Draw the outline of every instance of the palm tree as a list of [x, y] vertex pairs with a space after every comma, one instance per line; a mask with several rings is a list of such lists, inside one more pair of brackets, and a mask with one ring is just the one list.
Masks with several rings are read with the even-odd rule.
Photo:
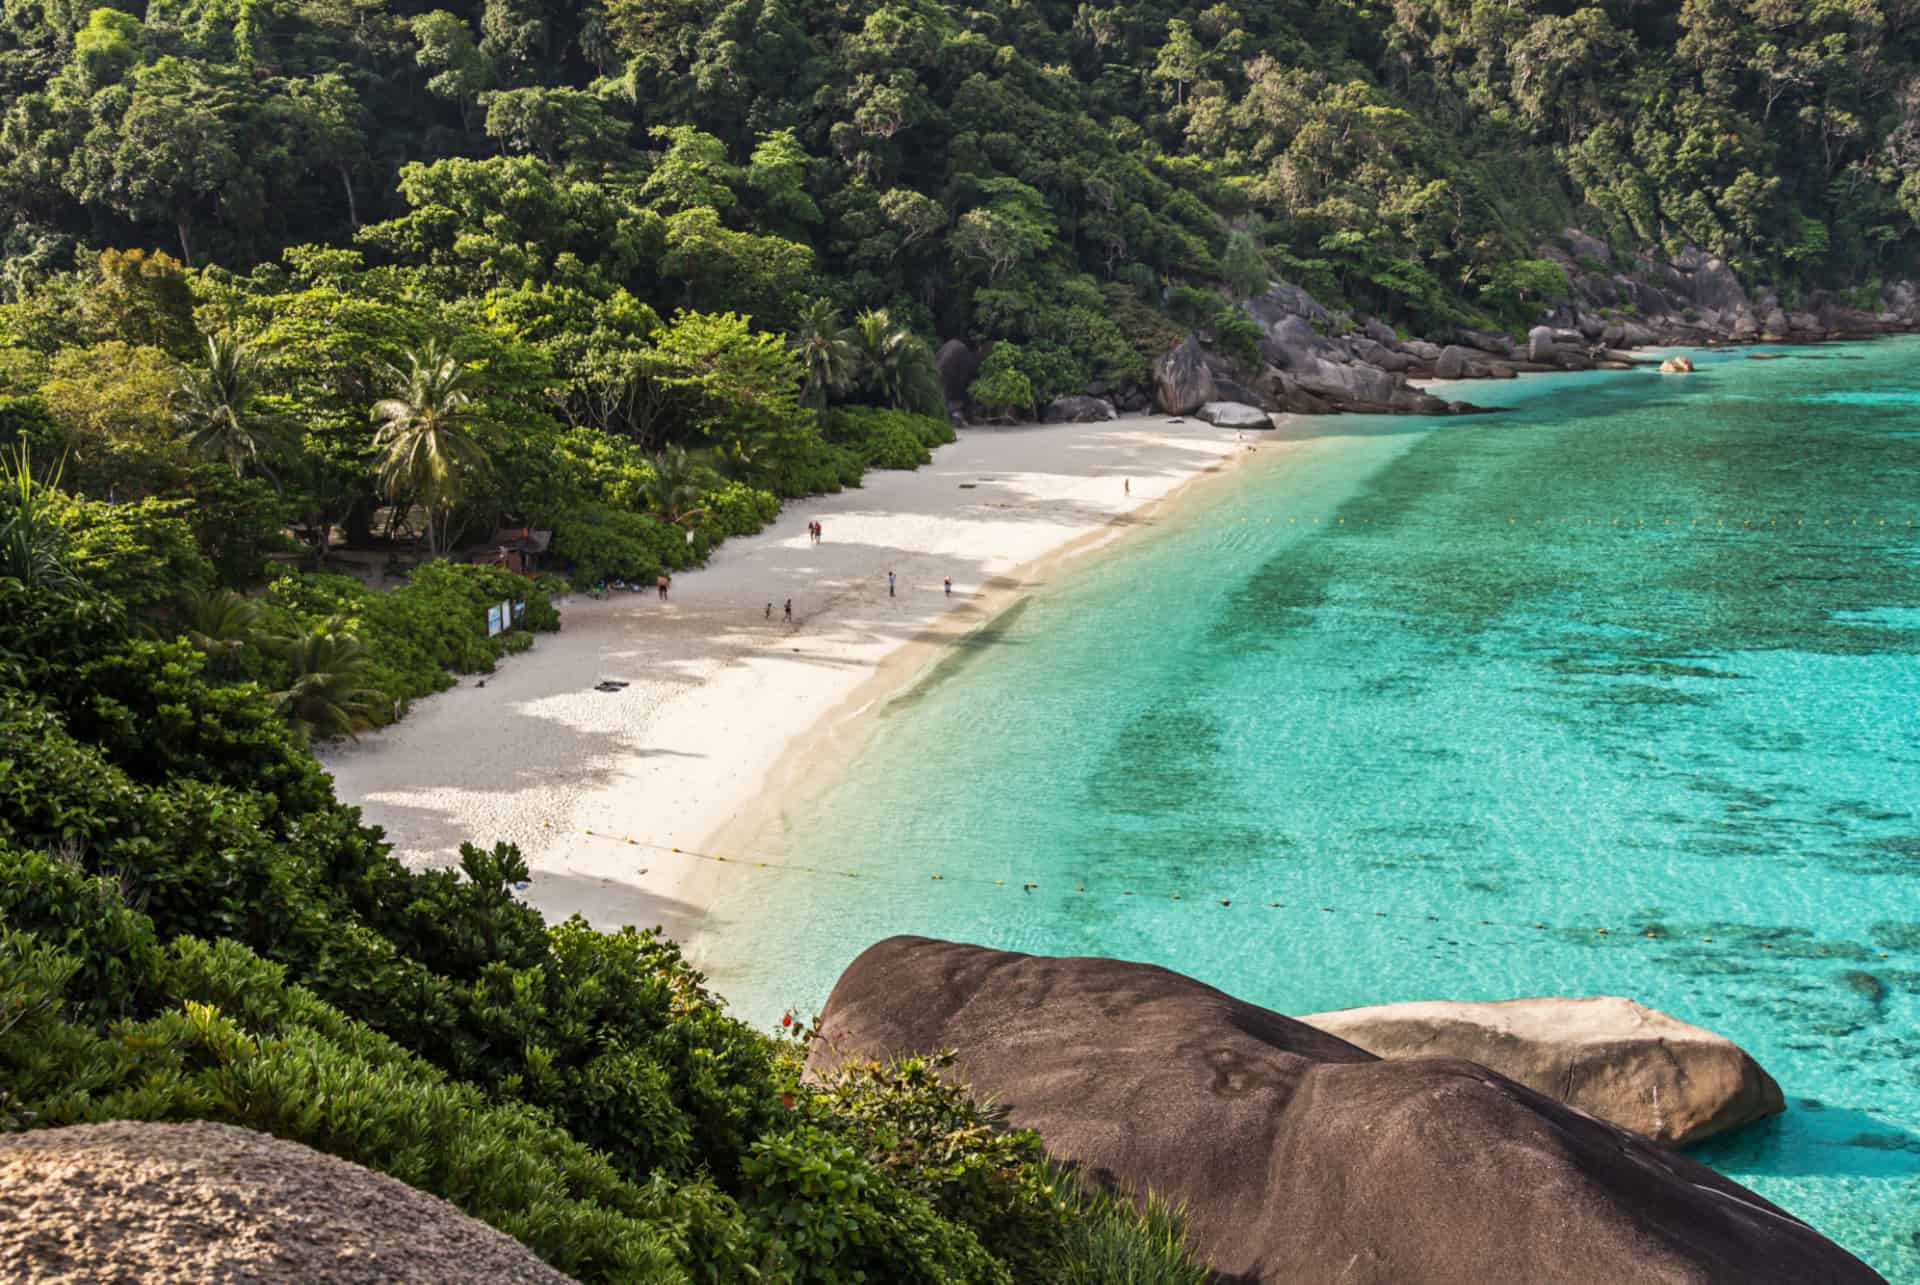
[[805, 369], [804, 400], [816, 410], [824, 409], [829, 395], [843, 391], [853, 382], [856, 353], [854, 347], [840, 326], [838, 311], [827, 299], [814, 299], [802, 309], [790, 342]]
[[246, 646], [257, 641], [258, 606], [238, 593], [228, 590], [204, 591], [190, 588], [183, 596], [184, 606], [180, 621], [184, 635], [190, 644], [205, 655], [216, 668], [230, 669]]
[[286, 449], [286, 425], [279, 417], [257, 413], [252, 409], [260, 394], [263, 376], [257, 353], [243, 341], [216, 335], [207, 338], [208, 364], [203, 368], [181, 366], [175, 397], [175, 420], [189, 435], [189, 446], [204, 455], [223, 460], [239, 475], [251, 466], [271, 475], [263, 460]]
[[77, 583], [77, 577], [67, 560], [68, 536], [52, 509], [65, 463], [55, 465], [50, 478], [35, 478], [24, 433], [14, 452], [0, 458], [0, 480], [6, 491], [0, 506], [0, 575], [17, 579], [30, 589], [66, 588]]
[[489, 467], [485, 451], [469, 434], [476, 415], [473, 404], [476, 373], [432, 341], [408, 355], [409, 368], [386, 367], [395, 394], [374, 404], [370, 417], [382, 423], [374, 444], [385, 451], [378, 470], [380, 489], [390, 501], [418, 498], [427, 512], [429, 550], [438, 555], [446, 533], [443, 518], [463, 497], [469, 480]]
[[386, 700], [383, 693], [362, 684], [368, 658], [361, 641], [344, 631], [346, 623], [342, 617], [332, 617], [319, 630], [276, 640], [272, 649], [291, 666], [289, 687], [270, 696], [277, 709], [309, 740], [315, 735], [355, 737], [356, 732], [373, 726], [375, 704]]
[[675, 446], [657, 455], [654, 461], [654, 475], [645, 486], [648, 505], [670, 524], [679, 525], [706, 512], [705, 507], [696, 507], [712, 478], [689, 454], [684, 447]]
[[902, 359], [913, 337], [909, 330], [895, 325], [888, 310], [868, 309], [856, 315], [853, 325], [843, 332], [843, 338], [851, 346], [859, 380], [872, 385], [888, 403], [896, 406], [900, 404]]

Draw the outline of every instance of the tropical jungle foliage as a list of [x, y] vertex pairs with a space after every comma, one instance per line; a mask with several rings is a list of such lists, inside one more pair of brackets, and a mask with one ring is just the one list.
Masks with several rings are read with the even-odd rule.
[[[646, 932], [596, 933], [580, 920], [551, 926], [512, 895], [529, 871], [512, 847], [464, 848], [459, 869], [411, 873], [334, 793], [306, 737], [354, 730], [458, 670], [488, 667], [502, 643], [469, 623], [502, 597], [524, 602], [523, 626], [551, 629], [558, 621], [539, 584], [499, 569], [428, 563], [403, 590], [380, 594], [345, 576], [286, 576], [254, 598], [223, 590], [174, 503], [115, 504], [70, 497], [16, 453], [0, 501], [0, 1132], [110, 1119], [217, 1120], [270, 1132], [367, 1165], [446, 1198], [586, 1282], [1201, 1280], [1165, 1210], [1140, 1213], [1048, 1169], [1033, 1134], [1000, 1130], [928, 1060], [852, 1069], [817, 1089], [800, 1083], [801, 1039], [766, 1037], [729, 1017], [671, 943]], [[903, 412], [876, 411], [845, 429], [854, 442], [920, 440]]]
[[[1199, 328], [1246, 355], [1255, 338], [1228, 304], [1284, 277], [1342, 308], [1416, 329], [1465, 322], [1522, 325], [1569, 288], [1541, 241], [1575, 225], [1623, 250], [1705, 248], [1793, 297], [1810, 285], [1861, 290], [1915, 267], [1920, 185], [1920, 7], [1914, 0], [1474, 0], [1266, 0], [1261, 4], [931, 3], [926, 0], [475, 0], [465, 5], [129, 0], [124, 6], [6, 5], [0, 29], [0, 432], [69, 451], [68, 486], [89, 497], [194, 499], [199, 539], [229, 587], [258, 582], [276, 520], [295, 519], [317, 557], [417, 512], [432, 552], [482, 540], [498, 521], [549, 527], [583, 583], [686, 566], [727, 535], [754, 529], [782, 498], [855, 484], [863, 467], [914, 455], [904, 432], [855, 433], [861, 407], [941, 417], [949, 391], [996, 415], [1027, 416], [1060, 394], [1134, 386], [1182, 330]], [[996, 342], [967, 390], [942, 388], [931, 349], [946, 338]]]

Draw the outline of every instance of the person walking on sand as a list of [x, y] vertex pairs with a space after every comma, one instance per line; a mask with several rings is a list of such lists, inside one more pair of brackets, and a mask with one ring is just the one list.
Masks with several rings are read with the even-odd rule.
[[895, 596], [895, 574], [891, 569], [888, 573], [889, 597], [891, 598]]
[[817, 521], [813, 523], [814, 533], [815, 544], [823, 542], [823, 524]]
[[769, 622], [771, 618], [771, 611], [772, 605], [770, 601], [765, 605], [764, 619]]
[[950, 598], [952, 594], [952, 581], [950, 576], [944, 578], [944, 590], [945, 596]]
[[787, 624], [791, 625], [793, 621], [793, 616], [792, 603], [789, 597], [784, 604], [784, 617]]
[[1130, 497], [1131, 492], [1130, 487], [1130, 478], [1128, 478], [1123, 481], [1124, 494]]
[[656, 577], [656, 586], [659, 600], [664, 601], [668, 600], [669, 577], [663, 572]]

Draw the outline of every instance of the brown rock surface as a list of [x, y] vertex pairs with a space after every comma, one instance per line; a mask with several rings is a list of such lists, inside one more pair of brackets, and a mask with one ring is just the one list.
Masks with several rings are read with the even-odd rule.
[[1217, 399], [1214, 380], [1197, 339], [1190, 335], [1184, 342], [1159, 359], [1154, 368], [1155, 404], [1165, 415], [1190, 415], [1206, 403]]
[[42, 1283], [301, 1282], [306, 1285], [479, 1282], [536, 1285], [562, 1285], [570, 1279], [549, 1267], [521, 1244], [442, 1201], [391, 1178], [303, 1146], [241, 1128], [209, 1123], [169, 1124], [117, 1122], [36, 1131], [0, 1139], [0, 1273], [7, 1281]]
[[1392, 1004], [1302, 1016], [1300, 1020], [1384, 1058], [1452, 1056], [1475, 1062], [1557, 1100], [1669, 1146], [1683, 1146], [1784, 1110], [1784, 1099], [1777, 1083], [1741, 1048], [1723, 1036], [1620, 997], [1559, 998], [1543, 997], [1484, 1003], [1437, 1001]]
[[1152, 1190], [1187, 1207], [1190, 1235], [1216, 1269], [1245, 1282], [1586, 1285], [1596, 1281], [1854, 1284], [1881, 1278], [1803, 1223], [1713, 1171], [1466, 1061], [1438, 1057], [1383, 1062], [1349, 1043], [1161, 968], [1110, 960], [1045, 958], [899, 936], [873, 946], [850, 965], [830, 996], [808, 1066], [816, 1073], [844, 1058], [955, 1048], [958, 1071], [978, 1094], [1001, 1103], [1013, 1123], [1037, 1129], [1053, 1154], [1130, 1191]]

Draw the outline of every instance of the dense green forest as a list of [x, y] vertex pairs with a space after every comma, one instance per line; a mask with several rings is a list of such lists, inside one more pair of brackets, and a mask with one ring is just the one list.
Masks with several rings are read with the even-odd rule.
[[998, 341], [971, 392], [989, 412], [1025, 414], [1060, 394], [1144, 383], [1151, 361], [1194, 325], [1234, 333], [1229, 303], [1281, 277], [1344, 309], [1422, 331], [1499, 320], [1513, 326], [1567, 285], [1538, 247], [1571, 225], [1628, 250], [1704, 249], [1791, 298], [1810, 286], [1860, 290], [1913, 270], [1920, 203], [1920, 68], [1914, 0], [1618, 0], [1582, 7], [1556, 0], [1295, 0], [1206, 6], [773, 0], [492, 0], [455, 11], [374, 0], [157, 0], [143, 10], [25, 1], [0, 7], [0, 429], [70, 458], [69, 485], [91, 495], [203, 497], [214, 487], [205, 460], [269, 488], [245, 503], [303, 521], [321, 555], [336, 527], [364, 542], [381, 505], [423, 506], [435, 549], [484, 536], [498, 518], [554, 528], [560, 554], [591, 580], [696, 563], [716, 539], [764, 523], [782, 498], [853, 483], [871, 465], [909, 466], [940, 438], [946, 403], [931, 352], [941, 340]]

